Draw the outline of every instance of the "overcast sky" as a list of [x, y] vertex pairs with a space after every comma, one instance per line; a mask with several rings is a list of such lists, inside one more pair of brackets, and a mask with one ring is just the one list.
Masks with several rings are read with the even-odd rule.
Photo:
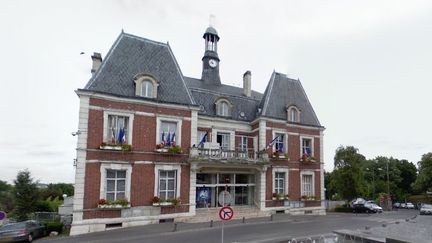
[[0, 180], [12, 182], [19, 170], [28, 168], [35, 179], [44, 183], [73, 182], [76, 139], [70, 132], [77, 131], [79, 102], [74, 90], [84, 87], [90, 77], [91, 54], [98, 51], [104, 57], [122, 30], [129, 33], [158, 41], [169, 43], [184, 75], [199, 78], [201, 74], [201, 61], [204, 51], [203, 32], [209, 24], [209, 15], [216, 16], [214, 24], [221, 38], [219, 42], [220, 72], [223, 84], [241, 86], [243, 73], [249, 69], [252, 73], [252, 88], [263, 93], [273, 70], [287, 74], [292, 78], [300, 79], [322, 125], [326, 127], [324, 140], [325, 168], [329, 171], [333, 169], [334, 150], [340, 145], [353, 145], [369, 159], [381, 155], [417, 162], [423, 153], [432, 152], [432, 114], [431, 110], [432, 72], [432, 1], [378, 1], [374, 0], [366, 1], [250, 1], [85, 1], [27, 1], [12, 0], [0, 2], [0, 24], [2, 35], [0, 49], [0, 110], [2, 114], [0, 121]]

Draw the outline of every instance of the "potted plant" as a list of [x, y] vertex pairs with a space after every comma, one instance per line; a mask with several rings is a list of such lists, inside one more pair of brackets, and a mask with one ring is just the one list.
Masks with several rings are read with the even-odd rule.
[[160, 204], [160, 198], [156, 196], [154, 196], [152, 200], [152, 205], [155, 206], [159, 206]]
[[287, 194], [284, 196], [284, 200], [289, 200], [289, 194]]
[[109, 202], [105, 199], [101, 198], [103, 199], [99, 199], [98, 202], [98, 208], [106, 208], [109, 204]]
[[277, 200], [278, 194], [275, 192], [273, 192], [272, 195], [272, 200]]
[[132, 150], [132, 146], [128, 144], [109, 144], [104, 142], [103, 141], [99, 147], [99, 148], [103, 150], [109, 150], [126, 151], [130, 151]]

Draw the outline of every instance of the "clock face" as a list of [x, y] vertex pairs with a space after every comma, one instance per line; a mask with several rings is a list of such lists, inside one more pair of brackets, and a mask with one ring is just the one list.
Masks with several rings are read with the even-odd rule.
[[210, 67], [214, 68], [215, 67], [217, 66], [217, 61], [213, 59], [210, 59], [209, 62]]

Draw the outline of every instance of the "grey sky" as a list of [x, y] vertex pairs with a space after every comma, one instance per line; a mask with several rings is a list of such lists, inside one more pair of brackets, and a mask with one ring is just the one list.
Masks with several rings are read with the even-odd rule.
[[432, 1], [249, 1], [27, 1], [2, 1], [0, 9], [0, 25], [2, 32], [0, 50], [1, 84], [0, 109], [3, 115], [0, 120], [1, 133], [0, 140], [0, 180], [12, 181], [20, 169], [28, 168], [36, 179], [46, 182], [74, 182], [73, 160], [75, 156], [76, 139], [70, 133], [77, 130], [79, 102], [74, 90], [84, 87], [90, 77], [92, 51], [102, 52], [103, 58], [121, 31], [158, 41], [169, 42], [184, 75], [199, 78], [201, 73], [201, 59], [204, 49], [202, 35], [209, 22], [209, 14], [216, 15], [215, 26], [220, 35], [219, 50], [222, 83], [240, 86], [243, 74], [247, 69], [252, 71], [252, 89], [263, 92], [273, 70], [288, 74], [291, 78], [300, 78], [321, 123], [326, 127], [324, 145], [326, 170], [332, 170], [334, 151], [340, 145], [354, 145], [369, 159], [379, 155], [405, 159], [416, 163], [424, 153], [432, 151], [431, 135], [432, 115], [430, 111], [432, 38]]

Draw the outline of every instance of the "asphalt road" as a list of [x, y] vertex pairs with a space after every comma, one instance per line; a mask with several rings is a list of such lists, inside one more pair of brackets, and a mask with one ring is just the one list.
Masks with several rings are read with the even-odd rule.
[[[363, 229], [367, 226], [372, 227], [380, 226], [385, 223], [393, 223], [397, 221], [402, 221], [407, 218], [411, 218], [418, 214], [418, 210], [398, 210], [400, 211], [385, 212], [381, 214], [371, 214], [331, 213], [325, 216], [314, 216], [310, 215], [299, 216], [295, 216], [280, 214], [274, 215], [272, 222], [269, 218], [250, 219], [243, 223], [240, 221], [233, 221], [227, 222], [224, 226], [224, 242], [254, 242], [258, 243], [271, 242], [281, 242], [289, 240], [293, 238], [303, 238], [307, 236], [329, 235], [334, 230], [346, 229], [350, 230]], [[209, 223], [196, 223], [192, 224], [182, 223], [177, 223], [177, 231], [174, 232], [174, 223], [169, 223], [117, 229], [71, 237], [55, 238], [46, 238], [35, 241], [36, 243], [58, 242], [64, 243], [71, 242], [150, 242], [154, 243], [177, 242], [186, 243], [221, 242], [221, 226], [220, 222], [215, 222], [211, 228]], [[432, 216], [430, 216], [432, 223]]]

